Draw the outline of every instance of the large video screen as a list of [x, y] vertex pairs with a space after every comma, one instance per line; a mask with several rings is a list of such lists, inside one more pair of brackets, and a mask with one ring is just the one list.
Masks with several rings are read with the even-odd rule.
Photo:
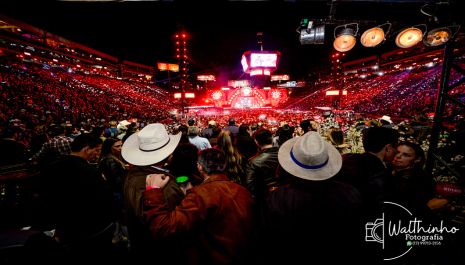
[[276, 67], [277, 65], [277, 54], [275, 53], [252, 53], [250, 59], [250, 63], [251, 67]]

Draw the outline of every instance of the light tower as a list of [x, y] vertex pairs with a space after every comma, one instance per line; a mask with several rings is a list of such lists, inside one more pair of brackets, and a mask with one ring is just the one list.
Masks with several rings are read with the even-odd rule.
[[186, 88], [188, 76], [189, 60], [188, 54], [187, 43], [188, 36], [186, 32], [182, 31], [175, 35], [176, 58], [179, 64], [180, 76], [180, 87], [183, 92]]
[[341, 108], [341, 104], [344, 87], [344, 79], [342, 67], [342, 60], [345, 55], [345, 53], [336, 52], [331, 56], [332, 70], [331, 74], [335, 90], [338, 90], [338, 96], [333, 98], [333, 102], [332, 103], [333, 107], [338, 109]]

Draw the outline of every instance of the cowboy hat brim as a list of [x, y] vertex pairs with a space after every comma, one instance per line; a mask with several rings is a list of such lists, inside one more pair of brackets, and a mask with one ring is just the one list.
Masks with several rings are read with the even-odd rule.
[[335, 175], [341, 169], [342, 163], [342, 158], [340, 154], [336, 148], [332, 145], [325, 141], [324, 142], [327, 148], [329, 157], [328, 162], [324, 167], [317, 169], [306, 169], [296, 164], [291, 158], [290, 151], [299, 137], [295, 137], [284, 142], [280, 148], [278, 153], [278, 157], [279, 163], [284, 170], [296, 177], [308, 180], [316, 181], [320, 181], [328, 179]]
[[168, 144], [157, 150], [148, 152], [149, 151], [142, 151], [139, 147], [139, 143], [137, 133], [132, 134], [124, 143], [122, 147], [122, 156], [128, 163], [139, 166], [145, 166], [155, 164], [163, 160], [171, 154], [172, 154], [175, 149], [179, 143], [181, 138], [181, 131], [177, 135], [169, 135], [170, 139]]

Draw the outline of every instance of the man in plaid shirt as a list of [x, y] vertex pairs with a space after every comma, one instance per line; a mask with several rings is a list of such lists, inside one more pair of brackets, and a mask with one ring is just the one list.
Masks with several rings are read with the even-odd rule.
[[73, 139], [65, 135], [65, 128], [60, 125], [56, 125], [53, 129], [53, 131], [56, 136], [51, 139], [47, 142], [43, 144], [42, 148], [30, 160], [37, 162], [40, 166], [45, 165], [52, 162], [62, 155], [66, 155], [70, 154], [71, 150], [71, 143]]

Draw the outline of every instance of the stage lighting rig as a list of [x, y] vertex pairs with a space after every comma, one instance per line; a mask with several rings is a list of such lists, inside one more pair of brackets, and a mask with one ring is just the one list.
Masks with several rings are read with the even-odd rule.
[[324, 44], [325, 32], [325, 22], [322, 20], [316, 20], [302, 19], [299, 27], [297, 31], [300, 35], [300, 42], [302, 45], [313, 44]]

